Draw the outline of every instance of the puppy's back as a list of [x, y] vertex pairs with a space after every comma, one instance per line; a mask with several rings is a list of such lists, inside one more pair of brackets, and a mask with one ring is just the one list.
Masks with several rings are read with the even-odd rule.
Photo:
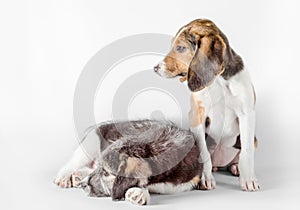
[[149, 184], [164, 182], [168, 182], [176, 185], [182, 183], [187, 182], [194, 178], [200, 171], [202, 166], [198, 162], [199, 150], [191, 132], [179, 128], [170, 122], [166, 122], [147, 120], [142, 120], [140, 121], [120, 122], [114, 125], [114, 129], [120, 134], [118, 139], [103, 153], [103, 160], [108, 164], [111, 171], [116, 174], [120, 172], [121, 159], [126, 159], [126, 170], [122, 171], [123, 175], [133, 178], [147, 178]]

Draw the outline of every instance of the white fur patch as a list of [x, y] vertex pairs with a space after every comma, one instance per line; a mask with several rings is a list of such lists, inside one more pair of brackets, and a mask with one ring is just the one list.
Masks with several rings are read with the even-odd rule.
[[160, 183], [149, 185], [148, 188], [151, 193], [166, 194], [173, 194], [175, 193], [189, 191], [193, 189], [193, 184], [190, 182], [186, 182], [181, 184], [175, 185], [171, 183]]

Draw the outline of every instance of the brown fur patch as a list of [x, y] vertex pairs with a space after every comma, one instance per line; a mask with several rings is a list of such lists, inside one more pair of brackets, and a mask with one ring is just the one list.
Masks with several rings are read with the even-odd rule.
[[192, 93], [190, 102], [191, 106], [191, 109], [189, 113], [190, 126], [193, 127], [195, 127], [199, 125], [203, 124], [204, 120], [205, 112], [205, 108], [201, 106], [201, 101], [198, 101], [194, 93], [193, 95]]
[[[166, 65], [166, 72], [167, 76], [172, 77], [174, 77], [178, 75], [183, 73], [187, 73], [191, 61], [195, 53], [195, 52], [192, 48], [191, 44], [189, 43], [190, 37], [186, 37], [185, 33], [183, 33], [178, 36], [176, 40], [173, 41], [171, 50], [167, 55], [164, 60], [164, 61]], [[186, 48], [185, 52], [181, 53], [177, 52], [176, 48], [177, 46], [181, 46]]]
[[180, 80], [179, 78], [180, 82], [183, 82], [187, 80], [187, 76], [183, 76], [185, 77], [181, 77]]
[[211, 121], [209, 117], [207, 117], [205, 121], [205, 126], [206, 128], [210, 126]]
[[124, 170], [124, 175], [128, 176], [132, 176], [136, 178], [145, 178], [149, 177], [152, 173], [152, 172], [151, 168], [147, 162], [142, 159], [134, 157], [128, 157], [126, 163], [125, 172]]
[[164, 72], [170, 77], [174, 77], [178, 75], [179, 74], [183, 73], [187, 73], [189, 65], [187, 63], [186, 65], [185, 59], [187, 58], [183, 58], [179, 59], [175, 57], [177, 56], [171, 55], [174, 53], [171, 53], [165, 57], [164, 61], [166, 64], [166, 70], [168, 71]]
[[190, 182], [191, 182], [193, 186], [197, 186], [199, 184], [200, 180], [200, 179], [199, 175], [195, 176]]
[[256, 136], [255, 135], [254, 142], [254, 146], [256, 150], [258, 147], [258, 140]]

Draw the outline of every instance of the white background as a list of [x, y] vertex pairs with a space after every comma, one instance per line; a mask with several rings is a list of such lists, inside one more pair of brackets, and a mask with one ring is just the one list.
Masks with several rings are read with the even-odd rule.
[[[148, 208], [157, 209], [171, 208], [176, 209], [190, 208], [203, 209], [222, 207], [226, 209], [266, 209], [299, 208], [298, 193], [300, 166], [300, 145], [299, 141], [300, 125], [299, 22], [299, 3], [295, 1], [217, 1], [213, 0], [181, 1], [139, 1], [85, 1], [17, 1], [12, 0], [0, 3], [0, 140], [0, 159], [1, 163], [0, 180], [0, 209], [38, 208], [43, 209], [118, 209], [133, 208], [130, 204], [123, 202], [113, 202], [108, 198], [99, 199], [86, 197], [81, 190], [62, 190], [51, 183], [56, 172], [72, 153], [77, 144], [73, 121], [73, 96], [77, 80], [84, 66], [96, 52], [113, 41], [132, 34], [153, 33], [174, 34], [183, 25], [194, 19], [203, 17], [211, 19], [219, 26], [228, 37], [233, 48], [243, 57], [252, 77], [257, 93], [257, 134], [261, 143], [256, 155], [257, 173], [263, 189], [257, 193], [246, 193], [239, 190], [237, 179], [223, 174], [216, 174], [217, 189], [209, 192], [191, 192], [166, 196], [153, 196], [152, 203]], [[146, 62], [144, 66], [132, 66], [132, 68], [150, 69], [160, 58], [152, 59], [154, 63]], [[106, 119], [101, 114], [105, 108], [100, 108], [94, 112], [98, 121]], [[109, 107], [109, 101], [103, 101], [103, 107]], [[97, 95], [96, 104], [101, 104]]]

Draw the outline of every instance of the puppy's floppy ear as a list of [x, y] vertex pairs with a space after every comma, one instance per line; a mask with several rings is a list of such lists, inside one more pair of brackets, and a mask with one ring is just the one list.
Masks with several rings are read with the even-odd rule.
[[223, 40], [219, 35], [206, 35], [206, 36], [198, 38], [196, 47], [196, 51], [194, 56], [190, 64], [188, 72], [188, 86], [190, 90], [194, 92], [202, 89], [210, 84], [216, 77], [216, 76], [221, 74], [225, 70], [224, 63], [224, 58], [226, 47], [226, 45]]
[[195, 35], [193, 34], [190, 34], [186, 35], [188, 41], [190, 45], [191, 49], [195, 51], [198, 46], [197, 47], [198, 41], [196, 39]]
[[126, 191], [129, 189], [129, 188], [138, 186], [139, 180], [133, 177], [129, 177], [128, 174], [125, 174], [125, 171], [127, 163], [128, 156], [127, 155], [123, 155], [121, 158], [120, 164], [118, 169], [116, 177], [114, 181], [112, 189], [111, 196], [113, 200], [124, 200]]
[[113, 184], [112, 193], [112, 199], [115, 200], [124, 200], [126, 191], [129, 189], [129, 188], [138, 186], [138, 180], [133, 178], [123, 176], [119, 175], [117, 175]]

